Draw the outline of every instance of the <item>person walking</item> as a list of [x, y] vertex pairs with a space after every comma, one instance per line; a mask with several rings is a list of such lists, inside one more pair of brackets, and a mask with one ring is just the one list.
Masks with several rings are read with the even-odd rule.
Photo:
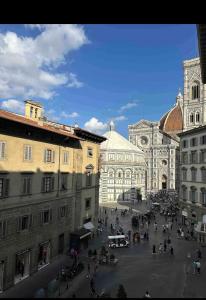
[[90, 278], [90, 263], [88, 263], [87, 268], [88, 273], [87, 278]]
[[193, 274], [197, 274], [196, 273], [197, 268], [196, 261], [193, 261], [192, 266], [193, 264]]
[[156, 245], [153, 245], [153, 247], [152, 254], [156, 254]]
[[172, 246], [170, 248], [170, 253], [173, 257], [174, 253], [174, 250]]
[[144, 297], [145, 298], [151, 298], [151, 296], [148, 291], [146, 291]]
[[167, 243], [164, 243], [164, 252], [166, 252], [167, 248]]
[[197, 256], [198, 260], [202, 258], [202, 254], [199, 248], [197, 251]]
[[196, 262], [196, 266], [198, 274], [200, 274], [200, 269], [201, 265], [199, 260], [197, 261]]

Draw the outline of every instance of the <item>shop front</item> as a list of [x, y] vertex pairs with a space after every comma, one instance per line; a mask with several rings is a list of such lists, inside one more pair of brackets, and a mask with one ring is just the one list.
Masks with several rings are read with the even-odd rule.
[[26, 278], [30, 275], [30, 265], [31, 255], [31, 251], [32, 250], [28, 249], [27, 250], [20, 252], [16, 254], [16, 264], [15, 271], [14, 284], [15, 284], [22, 280]]
[[78, 253], [82, 251], [81, 250], [87, 249], [88, 248], [89, 240], [91, 237], [91, 231], [85, 228], [81, 228], [81, 229], [75, 231], [70, 234], [70, 245], [69, 250], [73, 249], [77, 251]]
[[0, 293], [4, 292], [3, 291], [4, 285], [4, 273], [5, 263], [2, 259], [2, 261], [0, 261]]
[[50, 263], [50, 251], [51, 253], [50, 249], [51, 249], [50, 245], [50, 241], [48, 241], [41, 243], [39, 246], [38, 263], [38, 270], [39, 270], [44, 267]]

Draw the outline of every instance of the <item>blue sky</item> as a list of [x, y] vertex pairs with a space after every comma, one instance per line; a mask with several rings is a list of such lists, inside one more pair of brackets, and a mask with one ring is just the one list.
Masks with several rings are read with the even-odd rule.
[[0, 108], [23, 114], [23, 100], [32, 99], [40, 102], [44, 105], [45, 113], [50, 119], [63, 123], [73, 125], [77, 123], [81, 127], [100, 134], [105, 132], [108, 121], [114, 118], [118, 132], [128, 138], [128, 124], [132, 124], [144, 119], [158, 121], [164, 113], [174, 105], [176, 96], [179, 88], [183, 89], [183, 74], [182, 61], [198, 56], [198, 45], [196, 29], [196, 25], [190, 24], [159, 24], [154, 25], [138, 24], [72, 25], [11, 25], [0, 25]]

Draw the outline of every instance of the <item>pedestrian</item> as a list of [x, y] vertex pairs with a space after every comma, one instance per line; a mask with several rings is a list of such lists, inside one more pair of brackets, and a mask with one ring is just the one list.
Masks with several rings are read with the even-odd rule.
[[145, 298], [151, 298], [151, 297], [148, 291], [147, 290], [145, 294], [144, 297]]
[[131, 230], [128, 231], [128, 237], [130, 241], [131, 239]]
[[192, 266], [193, 264], [193, 274], [197, 274], [196, 273], [197, 268], [196, 261], [193, 261]]
[[156, 254], [156, 246], [154, 244], [153, 247], [152, 254]]
[[198, 274], [200, 274], [200, 269], [201, 265], [199, 260], [197, 261], [196, 262], [196, 266]]
[[174, 255], [174, 250], [172, 246], [171, 246], [170, 250], [170, 254], [173, 255]]
[[162, 243], [160, 243], [159, 248], [159, 253], [162, 253], [163, 248], [162, 247]]
[[167, 244], [165, 242], [164, 244], [164, 252], [166, 252], [167, 248]]

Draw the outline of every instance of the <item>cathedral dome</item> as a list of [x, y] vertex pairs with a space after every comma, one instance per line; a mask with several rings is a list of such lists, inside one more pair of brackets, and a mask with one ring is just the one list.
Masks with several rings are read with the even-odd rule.
[[174, 107], [161, 118], [159, 128], [165, 132], [170, 134], [171, 133], [175, 133], [182, 132], [183, 128], [183, 119], [181, 106], [178, 102]]
[[117, 132], [114, 129], [114, 124], [112, 123], [110, 123], [110, 130], [103, 135], [103, 136], [107, 138], [107, 140], [101, 143], [100, 148], [102, 150], [121, 150], [125, 152], [134, 152], [144, 156], [144, 152], [136, 146], [131, 143], [125, 138]]

